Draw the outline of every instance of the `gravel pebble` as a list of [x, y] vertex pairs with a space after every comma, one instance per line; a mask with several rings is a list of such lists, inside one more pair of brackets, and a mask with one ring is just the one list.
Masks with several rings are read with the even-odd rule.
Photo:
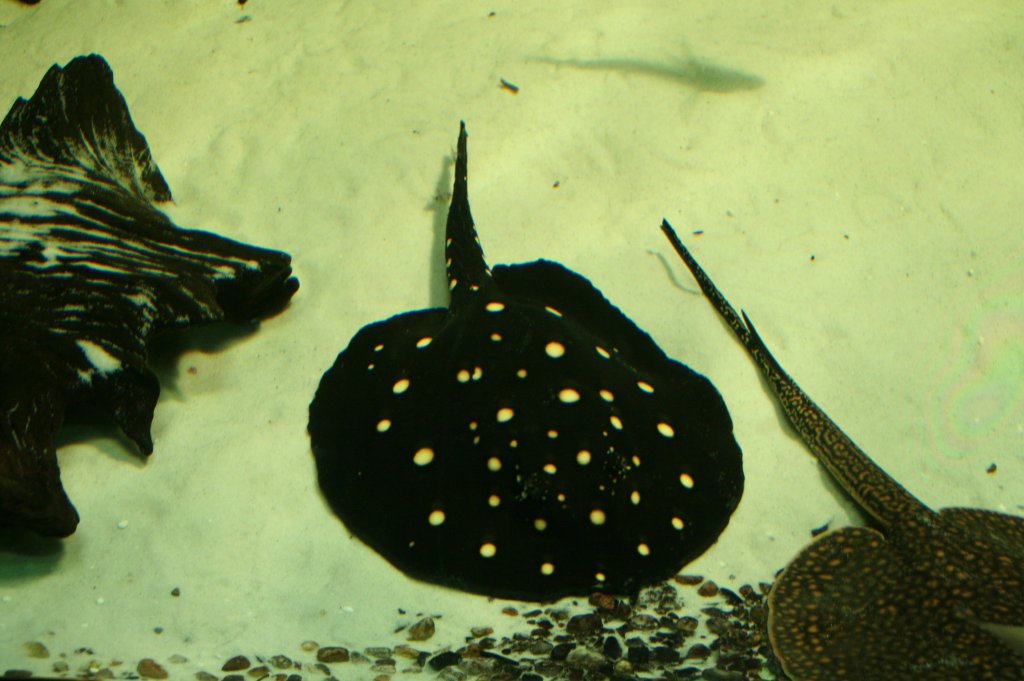
[[432, 618], [428, 617], [420, 620], [408, 628], [407, 636], [407, 640], [412, 641], [425, 641], [430, 639], [435, 634], [435, 624]]
[[24, 644], [28, 656], [32, 658], [41, 659], [49, 658], [50, 654], [48, 648], [42, 643], [38, 641], [31, 641]]
[[170, 675], [161, 665], [151, 658], [143, 658], [137, 665], [136, 670], [141, 677], [152, 679], [167, 679]]
[[350, 658], [350, 653], [348, 649], [338, 646], [326, 646], [319, 649], [317, 653], [317, 661], [326, 663], [348, 662]]

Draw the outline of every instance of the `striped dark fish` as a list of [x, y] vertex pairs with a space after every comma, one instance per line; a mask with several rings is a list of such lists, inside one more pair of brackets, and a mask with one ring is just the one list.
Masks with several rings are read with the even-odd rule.
[[69, 406], [84, 402], [110, 412], [121, 429], [146, 455], [152, 451], [150, 424], [160, 385], [147, 366], [146, 344], [156, 333], [227, 319], [253, 320], [281, 310], [298, 287], [287, 254], [243, 244], [208, 232], [180, 229], [154, 204], [171, 200], [171, 193], [141, 133], [135, 127], [107, 63], [98, 54], [76, 58], [63, 68], [53, 65], [30, 100], [18, 99], [0, 126], [0, 524], [23, 526], [45, 535], [65, 536], [74, 531], [79, 517], [61, 487], [53, 439]]

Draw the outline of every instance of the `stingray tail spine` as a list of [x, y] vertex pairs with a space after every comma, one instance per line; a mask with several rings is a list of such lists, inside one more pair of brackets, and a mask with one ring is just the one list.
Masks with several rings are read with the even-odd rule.
[[667, 220], [663, 220], [662, 230], [699, 285], [702, 291], [747, 350], [772, 388], [789, 421], [820, 462], [826, 467], [837, 482], [865, 509], [885, 527], [908, 513], [919, 514], [931, 511], [869, 458], [815, 402], [803, 391], [774, 358], [745, 313], [738, 314], [682, 243]]
[[457, 306], [459, 302], [477, 291], [490, 280], [490, 271], [484, 259], [483, 251], [476, 232], [468, 200], [468, 179], [467, 135], [464, 122], [460, 122], [460, 127], [455, 164], [455, 174], [452, 198], [447, 220], [445, 250], [447, 275], [453, 306]]

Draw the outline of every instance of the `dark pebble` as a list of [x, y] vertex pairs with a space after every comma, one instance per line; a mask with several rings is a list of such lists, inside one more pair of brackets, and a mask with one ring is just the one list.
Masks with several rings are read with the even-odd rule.
[[3, 678], [8, 679], [27, 679], [32, 677], [32, 672], [28, 670], [8, 669], [3, 673]]
[[704, 597], [711, 597], [715, 596], [719, 593], [719, 589], [715, 582], [708, 580], [701, 585], [697, 590], [698, 594]]
[[626, 658], [633, 666], [647, 664], [650, 659], [650, 652], [646, 646], [639, 645], [641, 646], [631, 646], [627, 647], [627, 653]]
[[565, 643], [554, 646], [551, 652], [549, 658], [554, 661], [564, 661], [568, 655], [577, 645], [573, 643]]
[[432, 618], [428, 617], [418, 621], [410, 627], [407, 633], [407, 640], [414, 641], [425, 641], [430, 639], [435, 633], [435, 625]]
[[527, 673], [520, 676], [521, 681], [543, 681], [543, 677], [541, 675], [533, 673]]
[[569, 634], [576, 635], [582, 635], [594, 632], [600, 630], [603, 625], [601, 616], [595, 613], [589, 614], [578, 615], [571, 617], [566, 625], [566, 630]]
[[317, 661], [327, 663], [348, 662], [350, 658], [350, 653], [348, 649], [338, 646], [326, 646], [320, 648], [317, 653]]
[[170, 675], [161, 665], [151, 658], [144, 658], [136, 665], [136, 670], [139, 675], [145, 678], [152, 679], [167, 679]]
[[364, 653], [369, 657], [375, 659], [391, 657], [392, 652], [391, 648], [379, 646], [377, 647], [369, 647], [364, 649]]
[[710, 648], [706, 645], [698, 643], [690, 647], [686, 655], [686, 659], [706, 659], [711, 653]]
[[545, 660], [541, 660], [534, 665], [535, 671], [542, 676], [547, 677], [561, 677], [564, 670], [564, 661]]
[[222, 667], [222, 671], [238, 671], [248, 669], [251, 663], [248, 658], [243, 655], [237, 655], [226, 661]]
[[616, 660], [620, 658], [622, 654], [622, 648], [617, 637], [613, 636], [607, 636], [603, 644], [602, 649], [605, 656], [612, 660]]
[[171, 593], [172, 597], [179, 597], [181, 592], [180, 588], [176, 587], [172, 589]]
[[731, 590], [723, 587], [719, 590], [725, 598], [726, 603], [731, 606], [737, 606], [743, 603], [743, 599], [738, 594]]
[[710, 668], [703, 671], [700, 678], [706, 681], [743, 681], [743, 674], [736, 672], [725, 671], [714, 668]]
[[270, 658], [269, 663], [275, 668], [280, 670], [287, 669], [292, 667], [292, 661], [286, 656], [281, 653]]
[[248, 670], [247, 674], [250, 678], [254, 678], [259, 679], [265, 676], [269, 676], [270, 670], [266, 665], [261, 665], [252, 668]]
[[703, 581], [703, 577], [699, 575], [678, 575], [674, 577], [674, 581], [682, 585], [691, 586], [697, 585]]
[[539, 656], [548, 655], [554, 647], [553, 643], [543, 640], [533, 642], [529, 647], [528, 650], [531, 654]]
[[630, 618], [628, 623], [633, 629], [644, 630], [649, 630], [656, 629], [659, 625], [658, 619], [653, 616], [645, 614], [638, 614]]
[[437, 671], [453, 665], [457, 665], [461, 659], [461, 657], [458, 653], [451, 651], [447, 651], [440, 653], [429, 659], [428, 666], [433, 670]]
[[220, 681], [245, 681], [245, 677], [241, 674], [228, 674], [223, 677]]
[[692, 634], [697, 629], [699, 622], [695, 617], [689, 616], [683, 616], [676, 621], [674, 626], [677, 630], [687, 634]]

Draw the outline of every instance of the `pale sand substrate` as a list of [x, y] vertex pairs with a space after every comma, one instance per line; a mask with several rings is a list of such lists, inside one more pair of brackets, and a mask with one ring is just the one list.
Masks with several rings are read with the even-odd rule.
[[[302, 640], [361, 648], [402, 642], [393, 631], [422, 613], [443, 615], [427, 649], [461, 645], [471, 626], [501, 624], [503, 603], [411, 581], [345, 532], [319, 495], [306, 432], [307, 407], [321, 375], [359, 327], [395, 313], [446, 302], [440, 247], [451, 154], [461, 118], [470, 132], [470, 199], [490, 263], [552, 258], [586, 275], [672, 355], [713, 379], [729, 405], [745, 457], [746, 495], [720, 542], [686, 569], [730, 587], [769, 579], [808, 541], [810, 528], [862, 522], [786, 425], [752, 364], [701, 296], [657, 228], [666, 216], [733, 303], [746, 308], [782, 364], [883, 467], [929, 504], [1021, 512], [1024, 296], [1024, 95], [1022, 18], [1013, 3], [927, 2], [747, 3], [741, 11], [710, 2], [319, 3], [251, 0], [248, 4], [43, 0], [36, 8], [0, 5], [0, 104], [33, 93], [47, 67], [93, 51], [104, 55], [176, 198], [167, 211], [179, 224], [290, 252], [302, 287], [288, 309], [249, 336], [197, 333], [183, 352], [158, 352], [163, 393], [152, 424], [156, 451], [146, 462], [106, 429], [67, 428], [59, 454], [64, 483], [83, 519], [75, 536], [58, 544], [0, 546], [0, 667], [49, 672], [54, 661], [28, 658], [23, 642], [40, 640], [54, 655], [87, 646], [104, 660], [185, 657], [178, 670], [216, 669], [231, 654], [296, 654]], [[671, 67], [693, 57], [764, 79], [761, 88], [716, 92], [639, 68], [587, 69], [550, 63], [558, 59], [629, 59]], [[498, 87], [501, 78], [521, 87], [517, 95]]]

